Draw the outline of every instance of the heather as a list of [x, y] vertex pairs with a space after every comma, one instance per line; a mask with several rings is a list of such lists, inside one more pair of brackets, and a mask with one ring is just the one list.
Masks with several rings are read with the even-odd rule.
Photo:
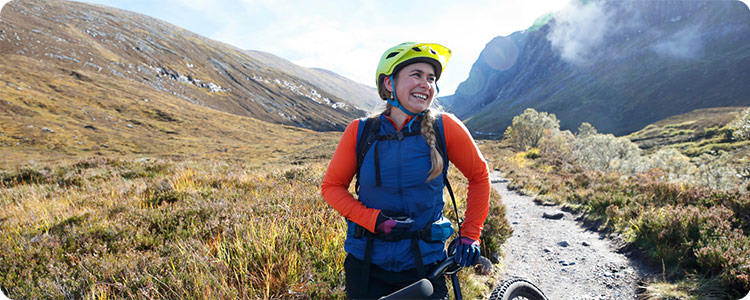
[[[512, 181], [512, 186], [541, 200], [561, 204], [571, 210], [583, 213], [583, 221], [588, 225], [600, 230], [617, 233], [623, 237], [630, 248], [640, 253], [653, 264], [662, 267], [662, 275], [650, 285], [667, 284], [671, 290], [687, 291], [688, 298], [733, 297], [746, 294], [750, 287], [750, 181], [747, 151], [744, 140], [733, 140], [735, 147], [732, 151], [696, 153], [691, 157], [681, 152], [679, 148], [663, 147], [648, 154], [626, 138], [598, 133], [592, 125], [583, 123], [576, 134], [560, 130], [555, 116], [529, 109], [516, 119], [506, 132], [506, 142], [516, 149], [497, 165]], [[660, 288], [659, 292], [648, 296], [655, 298], [670, 298]], [[729, 127], [723, 131], [737, 132], [742, 130]], [[716, 290], [724, 290], [723, 296], [714, 294]]]

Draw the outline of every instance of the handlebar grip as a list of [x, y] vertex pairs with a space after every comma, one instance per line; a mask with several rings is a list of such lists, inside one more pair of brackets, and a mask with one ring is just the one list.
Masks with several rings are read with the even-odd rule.
[[432, 283], [427, 279], [422, 279], [389, 295], [380, 298], [378, 298], [382, 300], [397, 299], [422, 299], [428, 297], [432, 295], [434, 291]]

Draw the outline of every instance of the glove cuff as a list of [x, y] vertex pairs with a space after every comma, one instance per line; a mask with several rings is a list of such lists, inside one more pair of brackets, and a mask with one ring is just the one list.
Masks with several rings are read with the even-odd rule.
[[385, 216], [382, 212], [379, 212], [376, 219], [376, 227], [383, 223], [384, 222], [389, 219], [389, 218]]
[[458, 243], [465, 245], [474, 245], [478, 246], [479, 245], [479, 241], [476, 241], [472, 239], [467, 237], [462, 236], [458, 238]]

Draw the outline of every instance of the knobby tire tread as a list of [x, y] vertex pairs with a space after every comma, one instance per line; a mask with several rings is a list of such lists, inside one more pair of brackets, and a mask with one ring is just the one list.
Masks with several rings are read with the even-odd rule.
[[510, 279], [503, 281], [500, 286], [496, 287], [492, 292], [489, 298], [491, 300], [511, 300], [517, 297], [525, 297], [522, 299], [537, 300], [548, 300], [542, 291], [535, 285], [529, 281], [523, 278], [514, 277]]

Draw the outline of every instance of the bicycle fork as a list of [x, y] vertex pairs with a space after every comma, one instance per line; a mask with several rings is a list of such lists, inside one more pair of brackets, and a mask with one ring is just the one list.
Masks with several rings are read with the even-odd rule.
[[451, 275], [451, 279], [456, 300], [461, 300], [463, 299], [462, 296], [459, 281], [458, 275], [459, 274], [455, 273]]

